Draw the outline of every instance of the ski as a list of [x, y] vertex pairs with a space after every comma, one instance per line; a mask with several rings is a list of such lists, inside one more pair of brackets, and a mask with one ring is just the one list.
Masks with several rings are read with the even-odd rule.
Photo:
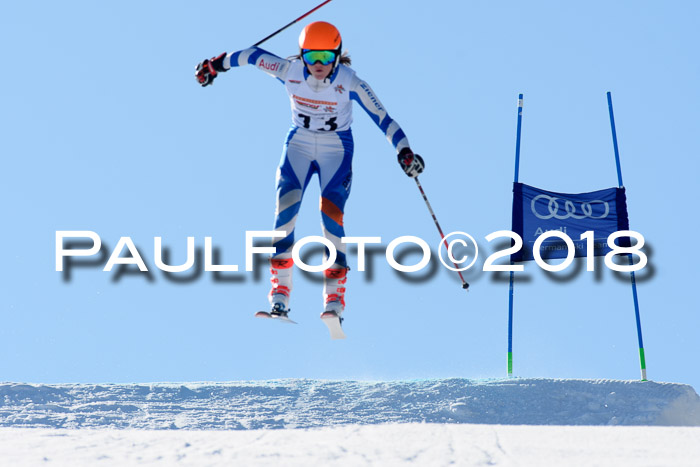
[[[336, 340], [341, 339], [345, 339], [346, 337], [341, 325], [342, 320], [336, 313], [331, 311], [332, 312], [325, 312], [320, 315], [322, 320], [329, 330], [331, 339]], [[259, 311], [255, 313], [255, 317], [259, 318], [275, 320], [291, 324], [299, 324], [285, 315], [272, 315], [271, 313], [264, 311]]]
[[328, 311], [321, 314], [321, 318], [329, 330], [331, 339], [335, 340], [338, 339], [345, 339], [346, 337], [341, 325], [342, 319], [338, 316], [336, 312], [332, 311]]
[[289, 318], [285, 315], [272, 315], [271, 313], [263, 311], [257, 311], [254, 317], [261, 318], [271, 319], [291, 324], [299, 324]]

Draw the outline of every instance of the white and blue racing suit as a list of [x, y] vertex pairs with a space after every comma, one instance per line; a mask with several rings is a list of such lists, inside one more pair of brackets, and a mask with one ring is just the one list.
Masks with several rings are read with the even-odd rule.
[[392, 120], [368, 84], [359, 78], [351, 68], [341, 64], [336, 67], [331, 76], [322, 81], [314, 78], [300, 59], [283, 59], [257, 47], [227, 54], [224, 63], [224, 69], [251, 64], [284, 83], [290, 99], [292, 114], [292, 126], [287, 136], [277, 175], [277, 195], [275, 229], [285, 231], [287, 235], [273, 244], [276, 248], [275, 259], [290, 259], [294, 240], [294, 228], [304, 191], [314, 173], [318, 173], [321, 191], [321, 206], [323, 235], [334, 244], [338, 255], [334, 267], [347, 268], [345, 244], [340, 242], [344, 234], [343, 219], [345, 204], [350, 192], [352, 177], [353, 138], [350, 126], [352, 122], [352, 101], [357, 102], [380, 128], [398, 152], [409, 146], [406, 136], [397, 123]]

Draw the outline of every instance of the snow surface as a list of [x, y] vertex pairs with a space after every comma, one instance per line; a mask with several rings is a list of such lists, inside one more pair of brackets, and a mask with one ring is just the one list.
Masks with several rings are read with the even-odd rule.
[[548, 425], [659, 425], [700, 426], [700, 398], [690, 385], [634, 381], [532, 379], [478, 380], [456, 379], [384, 382], [293, 380], [259, 382], [160, 384], [0, 384], [0, 426], [11, 427], [180, 429], [231, 429], [308, 428], [350, 424], [407, 423], [411, 422]]
[[0, 384], [0, 465], [125, 465], [148, 464], [171, 465], [404, 465], [700, 465], [700, 398], [690, 385], [632, 381], [528, 379], [487, 380], [450, 379], [417, 381], [379, 382], [292, 380], [257, 382], [163, 384]]
[[0, 429], [0, 465], [33, 465], [100, 466], [117, 465], [312, 466], [414, 465], [419, 466], [480, 466], [487, 465], [510, 466], [698, 466], [700, 462], [700, 427], [654, 427], [532, 426], [412, 424], [348, 425], [337, 427], [305, 429], [228, 431], [150, 430], [102, 430]]

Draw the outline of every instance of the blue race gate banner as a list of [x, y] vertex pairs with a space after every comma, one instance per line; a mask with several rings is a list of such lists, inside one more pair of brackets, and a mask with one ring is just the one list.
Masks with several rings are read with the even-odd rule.
[[[521, 183], [515, 182], [513, 192], [512, 231], [520, 235], [523, 240], [523, 248], [511, 256], [511, 260], [515, 262], [533, 260], [533, 245], [538, 237], [548, 231], [556, 230], [567, 234], [575, 244], [575, 257], [586, 256], [586, 241], [579, 238], [585, 231], [594, 231], [594, 256], [606, 255], [610, 250], [607, 244], [607, 237], [616, 231], [629, 230], [625, 188], [612, 188], [586, 193], [572, 194], [551, 192]], [[553, 236], [541, 243], [540, 252], [542, 258], [566, 258], [568, 250], [563, 240]], [[620, 246], [629, 246], [629, 237], [620, 237], [617, 242]]]

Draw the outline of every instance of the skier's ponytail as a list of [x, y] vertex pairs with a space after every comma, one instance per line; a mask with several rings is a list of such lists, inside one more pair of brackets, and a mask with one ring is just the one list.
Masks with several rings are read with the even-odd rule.
[[348, 53], [347, 51], [343, 51], [341, 55], [340, 60], [339, 62], [344, 65], [351, 65], [351, 58]]

